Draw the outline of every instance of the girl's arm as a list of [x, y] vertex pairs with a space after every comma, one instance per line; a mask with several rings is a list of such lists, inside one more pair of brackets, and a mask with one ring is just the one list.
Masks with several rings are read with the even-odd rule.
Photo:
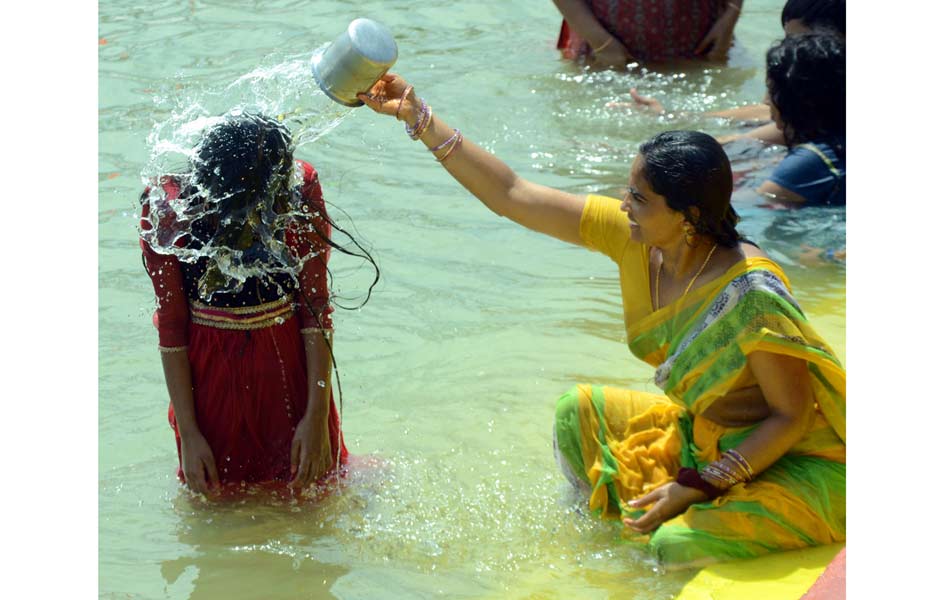
[[[199, 429], [195, 415], [191, 371], [187, 353], [188, 329], [190, 318], [179, 261], [173, 255], [157, 254], [143, 238], [140, 243], [147, 272], [151, 280], [157, 301], [156, 322], [159, 334], [159, 347], [166, 385], [174, 412], [181, 443], [181, 455], [182, 469], [188, 487], [200, 493], [206, 493], [220, 485], [213, 453]], [[152, 226], [149, 216], [148, 190], [143, 195], [142, 230], [151, 230]]]
[[304, 415], [297, 424], [291, 447], [290, 455], [292, 480], [290, 485], [297, 488], [306, 486], [332, 469], [333, 461], [329, 430], [329, 409], [331, 398], [332, 336], [333, 327], [327, 280], [327, 266], [330, 255], [330, 248], [326, 241], [330, 239], [331, 231], [317, 174], [308, 165], [305, 169], [305, 180], [302, 192], [309, 207], [310, 220], [299, 230], [294, 232], [293, 251], [305, 261], [301, 270], [296, 300], [297, 310], [305, 352], [307, 384], [307, 407]]
[[307, 383], [308, 397], [306, 412], [297, 425], [291, 448], [291, 473], [294, 477], [290, 485], [297, 488], [306, 486], [326, 473], [333, 467], [333, 460], [328, 423], [331, 386], [331, 364], [332, 330], [302, 332], [306, 357]]
[[[579, 228], [586, 198], [530, 182], [520, 177], [503, 162], [463, 136], [460, 144], [449, 144], [434, 152], [436, 158], [443, 158], [442, 165], [452, 176], [492, 211], [528, 228], [573, 244], [582, 245]], [[359, 96], [373, 111], [394, 116], [414, 128], [422, 115], [422, 103], [405, 80], [394, 74], [387, 74], [366, 94]], [[455, 131], [437, 117], [432, 116], [430, 124], [420, 139], [429, 148], [435, 148], [451, 139]], [[404, 92], [408, 92], [404, 100], [400, 101]]]
[[207, 493], [220, 485], [213, 452], [198, 427], [195, 416], [190, 365], [186, 351], [160, 352], [166, 384], [174, 411], [181, 443], [182, 468], [188, 487], [200, 493]]

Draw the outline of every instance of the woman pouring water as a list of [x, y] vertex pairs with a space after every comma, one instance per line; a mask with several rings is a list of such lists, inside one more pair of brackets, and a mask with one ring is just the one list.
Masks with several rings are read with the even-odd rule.
[[628, 174], [627, 192], [622, 200], [595, 195], [577, 195], [529, 182], [439, 118], [403, 78], [387, 73], [360, 99], [376, 112], [402, 121], [411, 140], [421, 141], [450, 174], [492, 211], [535, 231], [602, 253], [618, 265], [628, 345], [635, 356], [656, 368], [655, 380], [662, 394], [580, 384], [559, 399], [555, 413], [555, 454], [569, 480], [589, 495], [589, 509], [605, 518], [621, 519], [630, 535], [666, 564], [698, 563], [837, 542], [845, 539], [845, 372], [831, 349], [812, 328], [791, 293], [789, 281], [779, 266], [736, 231], [738, 217], [731, 206], [732, 176], [728, 158], [713, 137], [693, 131], [663, 132], [641, 145]]

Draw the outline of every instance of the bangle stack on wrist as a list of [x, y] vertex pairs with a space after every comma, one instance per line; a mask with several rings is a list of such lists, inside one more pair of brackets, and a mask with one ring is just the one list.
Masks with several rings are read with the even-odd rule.
[[722, 495], [732, 486], [750, 481], [754, 476], [754, 472], [746, 459], [737, 450], [731, 449], [724, 452], [720, 460], [710, 463], [699, 472], [694, 469], [681, 468], [676, 481], [682, 485], [703, 491], [711, 499]]
[[719, 460], [711, 463], [702, 469], [700, 475], [707, 482], [719, 488], [726, 489], [740, 483], [744, 483], [751, 480], [754, 475], [750, 465], [742, 455], [734, 449], [725, 451]]
[[414, 127], [411, 126], [407, 123], [405, 127], [407, 133], [412, 140], [418, 140], [426, 131], [431, 123], [432, 117], [431, 107], [426, 104], [424, 100], [420, 98], [421, 107], [419, 116]]
[[430, 152], [436, 153], [444, 148], [448, 145], [448, 150], [440, 158], [437, 154], [435, 159], [439, 162], [443, 162], [462, 144], [462, 138], [459, 129], [454, 129], [453, 135], [443, 142], [435, 147], [429, 148]]

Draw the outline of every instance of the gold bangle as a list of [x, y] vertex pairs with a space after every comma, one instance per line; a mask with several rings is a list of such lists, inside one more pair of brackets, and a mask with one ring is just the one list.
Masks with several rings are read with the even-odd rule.
[[700, 475], [709, 482], [709, 477], [723, 482], [727, 485], [724, 487], [731, 487], [741, 482], [730, 470], [719, 462], [715, 462], [708, 465], [701, 471]]
[[597, 48], [593, 49], [593, 51], [595, 54], [600, 52], [604, 49], [614, 41], [614, 38], [611, 36], [609, 36], [607, 41], [605, 41], [602, 45]]
[[426, 115], [426, 119], [422, 128], [419, 132], [418, 137], [421, 138], [425, 133], [428, 129], [432, 122], [432, 114], [430, 110]]
[[399, 118], [398, 116], [404, 102], [409, 94], [413, 89], [413, 85], [408, 85], [404, 90], [400, 98], [400, 100], [395, 113], [395, 117], [398, 122]]
[[724, 452], [724, 456], [729, 458], [738, 464], [751, 480], [754, 476], [754, 472], [751, 466], [745, 458], [744, 456], [734, 449], [729, 449]]
[[188, 346], [168, 347], [164, 347], [159, 345], [158, 349], [159, 349], [160, 353], [170, 353], [186, 351], [188, 350]]
[[437, 157], [436, 160], [441, 163], [445, 161], [455, 150], [456, 148], [461, 146], [463, 138], [460, 133], [457, 138], [449, 148], [448, 150], [441, 158]]
[[726, 490], [735, 485], [726, 479], [711, 472], [708, 466], [699, 473], [702, 480], [720, 490]]
[[300, 329], [301, 334], [313, 334], [331, 332], [335, 331], [332, 328], [316, 327], [308, 327]]

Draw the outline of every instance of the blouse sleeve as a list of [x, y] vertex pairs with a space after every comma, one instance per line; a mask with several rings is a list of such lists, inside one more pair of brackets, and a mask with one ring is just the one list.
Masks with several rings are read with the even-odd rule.
[[330, 240], [331, 230], [327, 216], [321, 188], [316, 171], [307, 163], [300, 161], [304, 169], [303, 199], [311, 216], [307, 223], [294, 232], [291, 242], [292, 249], [298, 257], [305, 258], [299, 279], [299, 284], [296, 295], [297, 313], [302, 331], [333, 328], [331, 314], [333, 310], [329, 300], [327, 266], [330, 256], [330, 247], [325, 240]]
[[[175, 256], [157, 253], [144, 239], [140, 238], [139, 243], [142, 250], [146, 270], [152, 282], [157, 301], [157, 307], [152, 321], [159, 331], [159, 350], [164, 351], [177, 351], [187, 347], [188, 339], [188, 328], [190, 319], [186, 295], [184, 291], [182, 275], [179, 262]], [[152, 226], [149, 217], [150, 204], [148, 198], [151, 189], [147, 188], [142, 197], [141, 228], [146, 231], [151, 230]]]
[[834, 164], [818, 147], [808, 144], [803, 144], [793, 148], [785, 158], [776, 167], [768, 179], [774, 183], [799, 195], [806, 199], [808, 204], [818, 204], [826, 202], [834, 192], [841, 172]]
[[587, 196], [581, 219], [580, 230], [581, 238], [589, 249], [602, 253], [608, 256], [619, 265], [627, 245], [631, 243], [629, 222], [626, 216], [620, 209], [621, 200], [592, 194]]

